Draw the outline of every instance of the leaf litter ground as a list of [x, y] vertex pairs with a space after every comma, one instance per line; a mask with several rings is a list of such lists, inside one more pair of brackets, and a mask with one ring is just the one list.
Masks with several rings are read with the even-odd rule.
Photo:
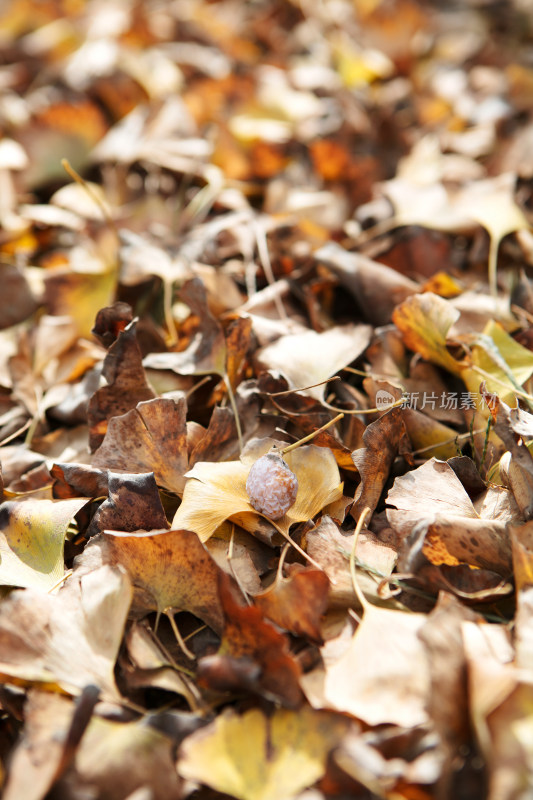
[[[533, 792], [533, 403], [532, 72], [530, 54], [533, 29], [527, 1], [448, 3], [397, 0], [105, 2], [11, 0], [0, 9], [0, 465], [0, 780], [6, 800], [236, 797], [245, 800], [373, 798], [416, 800], [529, 798]], [[296, 501], [279, 520], [257, 513], [245, 489], [250, 466], [273, 448], [282, 452], [299, 485]]]

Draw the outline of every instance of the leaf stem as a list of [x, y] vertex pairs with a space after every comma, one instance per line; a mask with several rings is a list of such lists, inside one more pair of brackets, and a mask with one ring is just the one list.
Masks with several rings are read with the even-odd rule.
[[178, 335], [172, 309], [173, 282], [165, 279], [163, 283], [163, 295], [164, 315], [168, 333], [168, 344], [170, 348], [178, 342]]
[[352, 581], [354, 591], [361, 605], [364, 613], [371, 604], [366, 599], [359, 585], [356, 573], [355, 560], [355, 555], [358, 538], [367, 517], [371, 512], [371, 510], [367, 505], [360, 514], [354, 533], [354, 538], [349, 562]]
[[488, 276], [490, 291], [492, 296], [496, 297], [498, 292], [497, 283], [497, 260], [500, 241], [499, 237], [493, 236], [491, 235], [490, 240], [488, 260]]
[[319, 428], [301, 439], [285, 447], [279, 451], [282, 456], [316, 437], [320, 433], [329, 428], [344, 417], [344, 412], [342, 412]]
[[67, 158], [61, 158], [61, 165], [72, 179], [82, 187], [99, 209], [106, 223], [116, 231], [116, 225], [109, 212], [109, 211], [101, 199], [93, 190], [89, 184], [85, 180], [72, 166]]
[[194, 661], [195, 660], [195, 656], [189, 649], [185, 643], [178, 628], [174, 618], [174, 614], [171, 609], [165, 609], [164, 613], [165, 613], [170, 623], [178, 644], [180, 648], [187, 658]]
[[244, 446], [242, 431], [235, 396], [233, 390], [231, 386], [231, 382], [227, 373], [225, 373], [223, 377], [224, 381], [226, 385], [228, 397], [234, 414], [235, 421], [240, 451], [242, 451]]

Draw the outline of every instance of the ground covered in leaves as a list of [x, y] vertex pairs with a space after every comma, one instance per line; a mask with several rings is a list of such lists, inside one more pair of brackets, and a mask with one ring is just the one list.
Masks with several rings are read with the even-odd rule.
[[[344, 798], [528, 800], [533, 794], [533, 317], [533, 98], [532, 19], [528, 0], [435, 3], [410, 0], [146, 0], [10, 0], [0, 10], [0, 712], [0, 778], [5, 800], [215, 800], [340, 800]], [[245, 486], [251, 465], [276, 445], [299, 482], [295, 504], [278, 520], [257, 513]]]

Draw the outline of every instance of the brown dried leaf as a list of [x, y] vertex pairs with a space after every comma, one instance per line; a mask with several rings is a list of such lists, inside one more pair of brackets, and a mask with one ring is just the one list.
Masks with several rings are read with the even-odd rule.
[[[247, 669], [256, 665], [259, 669], [250, 674], [250, 689], [263, 696], [281, 703], [290, 708], [297, 708], [301, 704], [302, 696], [299, 684], [300, 668], [289, 652], [287, 639], [269, 623], [265, 621], [260, 610], [252, 605], [244, 607], [235, 600], [229, 577], [222, 573], [219, 577], [219, 589], [225, 620], [220, 649], [215, 657], [208, 656], [199, 660], [199, 676], [209, 687], [211, 679], [217, 679], [229, 658], [230, 674], [235, 672], [233, 665], [238, 666], [242, 662], [247, 665]], [[239, 685], [231, 684], [226, 688], [235, 690]]]
[[[54, 793], [77, 793], [98, 792], [100, 797], [124, 800], [149, 785], [153, 800], [179, 800], [181, 794], [174, 764], [172, 740], [140, 720], [133, 722], [106, 720], [93, 715], [74, 753], [70, 753], [72, 764], [64, 782], [55, 785]], [[64, 697], [33, 691], [26, 707], [26, 726], [24, 739], [15, 750], [5, 794], [11, 800], [23, 797], [27, 800], [41, 800], [53, 786], [56, 770], [61, 769], [63, 754], [76, 724], [76, 709], [72, 701]]]
[[170, 369], [180, 375], [197, 375], [214, 373], [224, 377], [226, 370], [226, 357], [227, 351], [224, 333], [220, 324], [212, 315], [209, 309], [205, 287], [199, 278], [193, 278], [185, 282], [180, 292], [180, 298], [191, 310], [192, 314], [198, 317], [200, 327], [187, 348], [181, 352], [153, 353], [145, 358], [144, 363], [147, 368], [156, 369]]
[[467, 665], [461, 627], [463, 620], [468, 619], [475, 620], [476, 616], [450, 595], [440, 594], [438, 603], [419, 632], [419, 636], [426, 649], [429, 665], [431, 691], [428, 697], [428, 710], [434, 725], [440, 737], [445, 757], [438, 783], [441, 797], [450, 796], [454, 774], [454, 764], [461, 756], [461, 749], [468, 744], [470, 736], [470, 721], [468, 713], [468, 686]]
[[159, 494], [153, 473], [137, 474], [118, 473], [108, 472], [108, 485], [109, 497], [102, 504], [93, 517], [89, 530], [89, 535], [93, 535], [106, 529], [112, 529], [124, 531], [153, 530], [169, 527]]
[[364, 616], [347, 649], [340, 657], [302, 677], [302, 686], [313, 708], [328, 708], [352, 715], [370, 725], [390, 723], [407, 727], [423, 724], [428, 721], [427, 704], [429, 693], [429, 674], [423, 646], [418, 635], [426, 619], [425, 615], [390, 610], [369, 606], [364, 611]]
[[37, 310], [38, 305], [22, 272], [14, 265], [0, 262], [0, 273], [2, 284], [2, 292], [0, 298], [0, 329], [8, 328], [25, 320]]
[[[389, 410], [376, 421], [367, 426], [363, 435], [364, 448], [354, 451], [352, 457], [361, 477], [361, 481], [354, 498], [354, 504], [350, 512], [356, 521], [365, 507], [369, 507], [372, 514], [378, 503], [400, 445], [401, 440], [405, 433], [401, 408], [397, 407]], [[371, 519], [367, 517], [367, 523]]]
[[[185, 399], [156, 398], [139, 403], [137, 407], [120, 416], [115, 416], [109, 421], [103, 442], [95, 453], [92, 460], [93, 466], [118, 472], [137, 473], [153, 472], [158, 485], [181, 495], [185, 484], [184, 475], [188, 468], [186, 415], [187, 408]], [[152, 527], [162, 527], [160, 523]], [[109, 525], [116, 528], [121, 526]]]
[[131, 321], [124, 330], [120, 331], [116, 340], [111, 346], [105, 359], [102, 373], [108, 384], [97, 390], [89, 402], [88, 411], [88, 418], [90, 429], [90, 447], [93, 452], [100, 446], [106, 433], [108, 421], [113, 417], [124, 414], [131, 409], [134, 409], [139, 402], [152, 399], [155, 395], [147, 382], [142, 363], [142, 356], [135, 334], [135, 321]]
[[218, 632], [223, 628], [223, 614], [218, 592], [217, 577], [221, 572], [196, 535], [188, 530], [172, 530], [147, 533], [138, 533], [130, 535], [116, 531], [106, 531], [91, 547], [96, 547], [101, 553], [103, 562], [122, 567], [130, 576], [135, 592], [135, 605], [138, 610], [144, 612], [188, 611], [201, 619]]
[[[354, 588], [349, 563], [349, 558], [353, 545], [353, 536], [342, 535], [338, 526], [329, 516], [324, 516], [314, 528], [306, 534], [306, 551], [323, 569], [330, 581], [329, 598], [329, 607], [339, 607], [359, 606], [359, 601]], [[381, 604], [383, 600], [378, 593], [378, 588], [381, 577], [375, 578], [370, 575], [370, 571], [375, 571], [385, 579], [391, 574], [396, 561], [396, 552], [382, 542], [369, 532], [364, 531], [359, 535], [355, 554], [356, 558], [369, 569], [369, 573], [358, 569], [358, 581], [364, 594], [371, 602]]]
[[[361, 324], [347, 324], [333, 327], [322, 333], [311, 331], [299, 334], [289, 334], [281, 337], [275, 342], [257, 351], [255, 357], [259, 366], [266, 370], [279, 370], [288, 378], [291, 386], [298, 389], [323, 382], [361, 355], [369, 343], [372, 331], [370, 326]], [[321, 385], [305, 390], [305, 394], [319, 401], [324, 398], [325, 386]]]
[[100, 309], [96, 317], [92, 333], [101, 343], [104, 347], [109, 348], [116, 340], [120, 332], [124, 331], [133, 319], [133, 313], [130, 305], [123, 302], [115, 302], [113, 305]]
[[[434, 563], [457, 563], [457, 559], [472, 565], [496, 571], [506, 576], [511, 571], [511, 547], [505, 524], [513, 515], [513, 507], [507, 497], [507, 507], [503, 506], [495, 518], [494, 509], [483, 510], [482, 501], [477, 501], [478, 512], [452, 469], [446, 462], [431, 459], [419, 468], [396, 479], [387, 497], [387, 503], [396, 507], [387, 509], [387, 517], [391, 525], [404, 536], [414, 532], [415, 526], [424, 526], [426, 534], [423, 552]], [[483, 499], [486, 500], [491, 490], [487, 490]]]
[[320, 625], [320, 617], [325, 613], [328, 603], [328, 595], [330, 582], [325, 572], [313, 569], [302, 569], [296, 564], [288, 578], [278, 575], [274, 583], [263, 592], [254, 596], [254, 605], [262, 611], [263, 615], [281, 628], [298, 636], [306, 637], [315, 642], [322, 643], [322, 637]]
[[395, 307], [412, 295], [420, 291], [418, 284], [385, 265], [370, 259], [360, 253], [347, 251], [335, 242], [329, 242], [314, 253], [314, 258], [325, 263], [338, 278], [340, 283], [353, 295], [364, 318], [376, 325], [382, 326], [389, 324]]

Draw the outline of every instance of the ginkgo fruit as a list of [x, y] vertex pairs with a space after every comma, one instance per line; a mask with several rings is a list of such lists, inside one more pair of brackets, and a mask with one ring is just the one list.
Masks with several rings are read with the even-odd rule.
[[246, 483], [246, 489], [251, 504], [257, 511], [273, 520], [281, 519], [295, 502], [298, 490], [298, 479], [281, 456], [275, 453], [267, 453], [258, 459], [251, 467]]

